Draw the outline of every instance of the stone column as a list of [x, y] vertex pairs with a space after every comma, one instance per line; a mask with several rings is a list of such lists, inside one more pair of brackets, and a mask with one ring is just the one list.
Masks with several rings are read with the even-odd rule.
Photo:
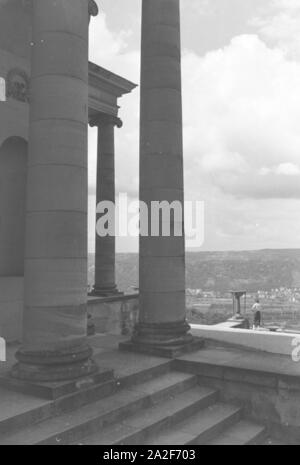
[[[98, 126], [97, 167], [97, 174], [96, 205], [102, 201], [107, 201], [115, 203], [115, 154], [114, 127], [122, 128], [122, 121], [117, 117], [105, 114], [99, 114], [90, 122], [91, 126]], [[119, 294], [116, 284], [115, 273], [115, 236], [100, 237], [96, 232], [95, 249], [95, 283], [92, 295], [99, 296], [110, 296]], [[96, 213], [96, 223], [101, 214]]]
[[[140, 200], [146, 203], [151, 212], [151, 201], [179, 201], [183, 209], [184, 194], [183, 189], [182, 107], [181, 86], [181, 57], [179, 0], [143, 0], [142, 13], [141, 85], [140, 146]], [[171, 348], [183, 348], [191, 343], [192, 339], [186, 319], [185, 302], [185, 252], [183, 214], [177, 225], [182, 231], [181, 237], [174, 234], [174, 221], [171, 225], [171, 237], [163, 237], [162, 232], [163, 221], [160, 217], [160, 231], [157, 237], [140, 237], [139, 281], [140, 293], [140, 311], [139, 320], [131, 345], [147, 351], [173, 353]]]
[[29, 136], [29, 155], [27, 189], [26, 228], [23, 333], [23, 346], [16, 356], [19, 363], [13, 368], [12, 375], [19, 378], [40, 381], [54, 381], [70, 379], [95, 372], [95, 366], [91, 360], [91, 351], [86, 342], [87, 320], [87, 135], [88, 111], [88, 34], [89, 14], [96, 14], [95, 3], [87, 0], [32, 0], [32, 58]]

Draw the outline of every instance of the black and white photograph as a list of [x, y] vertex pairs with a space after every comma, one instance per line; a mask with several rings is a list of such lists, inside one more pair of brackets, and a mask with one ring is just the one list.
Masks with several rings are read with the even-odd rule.
[[300, 0], [0, 0], [0, 446], [39, 445], [94, 446], [95, 461], [81, 448], [88, 463], [200, 462], [200, 446], [275, 446], [300, 445]]

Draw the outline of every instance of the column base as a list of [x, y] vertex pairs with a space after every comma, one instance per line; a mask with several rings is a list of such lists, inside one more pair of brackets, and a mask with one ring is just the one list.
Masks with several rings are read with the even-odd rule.
[[112, 297], [125, 294], [124, 293], [124, 292], [118, 290], [118, 289], [115, 285], [114, 287], [106, 288], [95, 288], [95, 286], [89, 295], [92, 297]]
[[243, 321], [245, 318], [240, 314], [236, 314], [234, 315], [227, 320], [229, 321]]
[[229, 322], [236, 323], [236, 328], [247, 329], [251, 328], [250, 327], [249, 320], [238, 314], [237, 314], [227, 320]]
[[123, 350], [170, 358], [174, 358], [184, 354], [198, 350], [202, 348], [204, 344], [204, 340], [201, 338], [196, 338], [188, 333], [190, 326], [185, 322], [181, 322], [179, 323], [147, 324], [138, 324], [130, 341], [119, 343], [119, 349]]
[[15, 356], [18, 361], [13, 367], [10, 374], [12, 378], [26, 381], [55, 382], [65, 381], [92, 375], [97, 372], [98, 368], [92, 358], [92, 349], [87, 346], [82, 346], [74, 349], [53, 352], [49, 351], [41, 352], [26, 352], [21, 350], [17, 352]]

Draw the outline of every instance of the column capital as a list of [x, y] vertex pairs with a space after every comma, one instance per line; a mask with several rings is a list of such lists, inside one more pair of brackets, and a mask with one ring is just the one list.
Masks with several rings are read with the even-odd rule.
[[98, 113], [98, 114], [94, 116], [90, 119], [89, 123], [91, 127], [98, 127], [111, 125], [116, 126], [120, 129], [123, 125], [123, 123], [120, 118], [116, 116], [103, 113]]
[[99, 9], [97, 3], [96, 4], [95, 0], [88, 0], [88, 9], [90, 16], [97, 16], [99, 12]]

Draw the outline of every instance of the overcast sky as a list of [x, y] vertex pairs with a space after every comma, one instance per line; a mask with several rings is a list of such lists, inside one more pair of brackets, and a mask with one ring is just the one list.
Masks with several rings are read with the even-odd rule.
[[[300, 229], [300, 0], [181, 0], [185, 183], [185, 199], [205, 200], [205, 240], [202, 250], [221, 250], [299, 247]], [[97, 63], [139, 84], [140, 26], [141, 0], [97, 0], [100, 7], [100, 15], [90, 21], [90, 58]], [[121, 107], [120, 114], [125, 126], [120, 130], [116, 130], [116, 174], [117, 192], [127, 192], [134, 198], [138, 191], [139, 89], [120, 100]], [[90, 194], [89, 246], [92, 251], [94, 242], [93, 207], [95, 200], [96, 130], [90, 130], [89, 150]], [[118, 251], [137, 251], [137, 240], [117, 240]]]

